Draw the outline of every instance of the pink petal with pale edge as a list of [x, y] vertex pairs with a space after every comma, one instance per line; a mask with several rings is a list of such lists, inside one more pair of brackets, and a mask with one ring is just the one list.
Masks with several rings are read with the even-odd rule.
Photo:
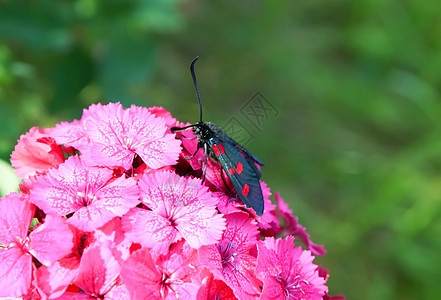
[[120, 273], [121, 267], [114, 252], [111, 248], [111, 243], [103, 243], [105, 244], [98, 243], [85, 250], [79, 268], [79, 273], [74, 282], [74, 284], [90, 295], [104, 295], [110, 291], [115, 285], [118, 277]]
[[122, 223], [120, 217], [115, 217], [103, 226], [98, 228], [94, 233], [94, 237], [98, 241], [102, 243], [109, 241], [113, 244], [120, 253], [121, 254], [120, 258], [121, 262], [127, 259], [130, 253], [130, 248], [133, 243], [126, 238], [122, 229]]
[[62, 295], [70, 284], [77, 276], [79, 267], [80, 261], [78, 257], [65, 257], [48, 267], [44, 266], [44, 265], [37, 269], [37, 276], [38, 288], [41, 294], [54, 297], [58, 297]]
[[63, 218], [59, 217], [54, 217], [47, 215], [44, 223], [36, 228], [30, 235], [29, 251], [41, 264], [48, 266], [61, 258], [71, 252], [73, 245], [73, 233]]
[[43, 173], [51, 168], [55, 168], [64, 161], [64, 157], [60, 148], [49, 135], [49, 129], [43, 129], [36, 127], [32, 127], [27, 134], [21, 136], [11, 155], [11, 163], [20, 179], [25, 179], [38, 173]]

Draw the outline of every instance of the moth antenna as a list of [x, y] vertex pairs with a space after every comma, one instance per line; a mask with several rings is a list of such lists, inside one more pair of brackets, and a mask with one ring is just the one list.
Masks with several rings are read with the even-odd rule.
[[195, 62], [197, 61], [199, 57], [198, 56], [194, 58], [191, 64], [190, 69], [194, 85], [197, 95], [200, 107], [200, 122], [202, 122], [202, 107], [200, 95], [198, 88], [196, 77], [194, 69]]

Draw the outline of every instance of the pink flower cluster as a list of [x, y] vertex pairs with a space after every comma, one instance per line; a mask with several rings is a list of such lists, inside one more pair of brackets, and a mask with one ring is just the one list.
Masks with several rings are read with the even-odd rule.
[[[326, 270], [312, 263], [314, 256], [326, 254], [324, 248], [311, 242], [305, 228], [300, 226], [287, 205], [279, 195], [275, 194], [276, 205], [269, 199], [271, 192], [265, 183], [261, 183], [265, 204], [263, 216], [257, 216], [255, 212], [241, 203], [220, 178], [219, 165], [210, 159], [204, 185], [201, 179], [204, 161], [203, 151], [190, 160], [183, 159], [193, 154], [198, 141], [187, 139], [195, 136], [189, 131], [175, 134], [168, 128], [186, 125], [177, 121], [164, 108], [148, 108], [133, 106], [125, 110], [119, 102], [106, 105], [97, 104], [85, 109], [80, 120], [59, 123], [53, 128], [33, 128], [20, 138], [11, 157], [11, 164], [22, 181], [19, 193], [12, 193], [0, 199], [0, 297], [28, 299], [301, 299], [330, 299], [326, 283], [328, 275]], [[308, 250], [294, 245], [294, 236], [301, 240]]]

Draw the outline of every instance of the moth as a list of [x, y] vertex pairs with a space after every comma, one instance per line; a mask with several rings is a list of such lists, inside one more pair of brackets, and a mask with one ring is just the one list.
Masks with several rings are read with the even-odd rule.
[[194, 157], [200, 149], [204, 149], [205, 159], [205, 165], [202, 184], [205, 180], [208, 157], [214, 161], [220, 163], [221, 169], [221, 177], [226, 187], [228, 188], [222, 173], [226, 173], [243, 203], [248, 207], [254, 209], [257, 215], [262, 215], [264, 208], [264, 202], [260, 183], [261, 173], [256, 164], [263, 166], [264, 164], [258, 158], [221, 130], [218, 126], [211, 122], [203, 122], [202, 117], [202, 106], [200, 94], [198, 89], [194, 66], [198, 58], [197, 56], [192, 62], [190, 66], [190, 70], [200, 107], [200, 117], [199, 122], [183, 127], [175, 127], [171, 128], [171, 132], [181, 131], [191, 128], [196, 137], [198, 142], [196, 151], [190, 156], [185, 159], [190, 159]]

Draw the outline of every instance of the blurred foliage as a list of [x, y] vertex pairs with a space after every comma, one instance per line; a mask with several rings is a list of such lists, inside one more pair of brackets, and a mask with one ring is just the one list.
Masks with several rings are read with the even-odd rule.
[[[201, 58], [197, 66], [199, 85], [204, 104], [204, 119], [214, 121], [220, 125], [237, 116], [254, 137], [247, 147], [266, 163], [262, 177], [274, 191], [279, 190], [317, 243], [323, 243], [330, 253], [315, 260], [330, 269], [329, 285], [332, 294], [343, 293], [350, 299], [437, 299], [441, 293], [441, 176], [441, 18], [441, 7], [438, 1], [385, 0], [287, 1], [166, 1], [140, 0], [14, 1], [0, 3], [0, 158], [7, 161], [19, 136], [33, 126], [49, 127], [62, 120], [71, 120], [80, 116], [83, 108], [96, 101], [121, 101], [124, 105], [165, 106], [179, 120], [193, 122], [198, 119], [198, 107], [188, 70], [189, 62], [198, 54]], [[238, 112], [258, 89], [279, 111], [279, 117], [265, 120], [259, 128], [254, 127]]]

